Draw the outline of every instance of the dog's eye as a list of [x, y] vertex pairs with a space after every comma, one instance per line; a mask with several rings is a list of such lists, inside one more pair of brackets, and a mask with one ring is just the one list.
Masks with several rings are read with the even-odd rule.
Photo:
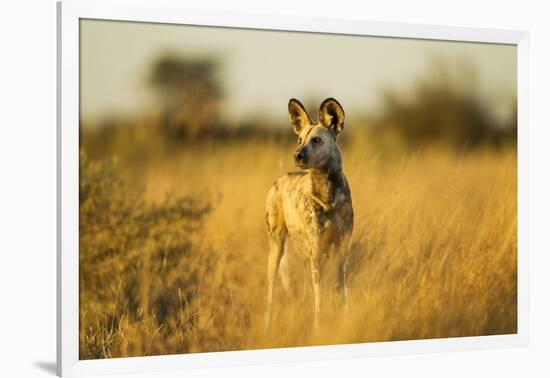
[[314, 144], [318, 144], [321, 143], [321, 138], [319, 137], [314, 137], [312, 140], [312, 141]]

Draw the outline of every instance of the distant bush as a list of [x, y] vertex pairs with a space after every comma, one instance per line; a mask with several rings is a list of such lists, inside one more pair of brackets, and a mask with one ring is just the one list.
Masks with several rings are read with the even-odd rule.
[[161, 125], [165, 131], [176, 137], [193, 138], [203, 129], [214, 126], [218, 122], [220, 107], [223, 95], [222, 88], [218, 73], [219, 65], [215, 59], [209, 58], [188, 58], [179, 56], [175, 54], [167, 54], [160, 57], [153, 63], [149, 79], [149, 83], [159, 98], [163, 116]]
[[[389, 89], [383, 93], [383, 110], [374, 119], [375, 131], [375, 136], [383, 137], [389, 135], [398, 136], [403, 144], [415, 147], [438, 143], [457, 147], [461, 149], [486, 144], [498, 145], [516, 141], [517, 116], [516, 103], [510, 104], [510, 117], [506, 121], [497, 122], [485, 103], [476, 95], [475, 72], [461, 72], [459, 79], [450, 77], [449, 67], [442, 62], [440, 65], [435, 64], [432, 70], [433, 74], [425, 77], [419, 77], [409, 92]], [[474, 82], [465, 88], [460, 86], [461, 81]]]
[[146, 353], [148, 346], [124, 343], [123, 335], [140, 323], [145, 323], [153, 335], [161, 327], [177, 327], [166, 318], [180, 319], [191, 311], [196, 293], [205, 286], [199, 282], [207, 276], [213, 262], [213, 256], [197, 246], [193, 238], [211, 208], [208, 204], [192, 198], [170, 198], [158, 205], [146, 203], [141, 197], [140, 191], [128, 185], [122, 180], [115, 160], [90, 161], [84, 152], [80, 155], [80, 209], [79, 213], [80, 231], [80, 358], [103, 358], [112, 356], [112, 349], [116, 344], [119, 353], [123, 347], [125, 353], [132, 354], [132, 350]]

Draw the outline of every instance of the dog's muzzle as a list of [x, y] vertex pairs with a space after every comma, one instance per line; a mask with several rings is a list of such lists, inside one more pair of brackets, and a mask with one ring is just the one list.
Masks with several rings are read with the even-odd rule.
[[297, 166], [302, 167], [306, 164], [307, 156], [304, 150], [303, 149], [299, 149], [301, 150], [296, 151], [294, 155], [294, 159]]

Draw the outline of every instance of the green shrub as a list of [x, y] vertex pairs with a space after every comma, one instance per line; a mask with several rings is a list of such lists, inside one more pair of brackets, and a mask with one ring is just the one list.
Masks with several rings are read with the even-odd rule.
[[[173, 314], [183, 314], [192, 304], [198, 290], [201, 277], [206, 277], [214, 262], [212, 254], [199, 248], [193, 238], [211, 207], [199, 199], [189, 198], [167, 198], [162, 204], [151, 204], [143, 200], [140, 190], [130, 186], [121, 177], [117, 162], [113, 160], [93, 161], [88, 159], [85, 153], [80, 154], [80, 242], [80, 329], [81, 339], [80, 350], [81, 358], [100, 358], [111, 357], [113, 347], [122, 348], [124, 329], [145, 321], [153, 332], [160, 327], [178, 327], [165, 321], [168, 317], [179, 318]], [[127, 353], [146, 353], [149, 346], [139, 345], [126, 345]]]

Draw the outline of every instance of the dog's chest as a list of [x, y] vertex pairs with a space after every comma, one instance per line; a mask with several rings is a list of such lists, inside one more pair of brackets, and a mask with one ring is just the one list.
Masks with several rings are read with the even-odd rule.
[[312, 246], [322, 244], [321, 246], [333, 244], [338, 244], [342, 235], [347, 233], [348, 222], [345, 216], [347, 209], [351, 209], [350, 197], [345, 195], [345, 190], [337, 187], [331, 187], [322, 182], [315, 182], [310, 179], [297, 183], [287, 191], [286, 197], [283, 201], [286, 225], [291, 237], [306, 250], [310, 250]]

